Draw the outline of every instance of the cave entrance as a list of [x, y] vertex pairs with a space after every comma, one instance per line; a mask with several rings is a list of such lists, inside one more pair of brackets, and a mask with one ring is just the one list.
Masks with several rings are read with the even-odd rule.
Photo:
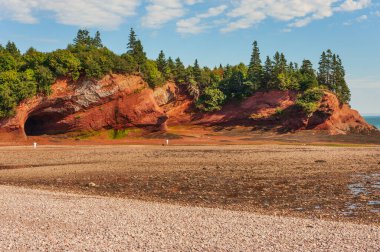
[[35, 114], [31, 114], [26, 121], [24, 127], [25, 134], [28, 136], [32, 136], [51, 135], [65, 133], [68, 131], [68, 126], [59, 121], [64, 118], [61, 114], [55, 113], [37, 113]]

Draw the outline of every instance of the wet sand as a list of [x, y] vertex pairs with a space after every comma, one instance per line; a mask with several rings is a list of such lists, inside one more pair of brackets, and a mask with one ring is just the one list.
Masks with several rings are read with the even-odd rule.
[[35, 150], [31, 147], [0, 147], [0, 185], [11, 185], [65, 192], [72, 192], [89, 195], [98, 195], [167, 203], [179, 205], [207, 207], [250, 212], [261, 214], [299, 217], [311, 219], [321, 219], [379, 225], [380, 221], [380, 147], [342, 147], [283, 145], [167, 146], [156, 145], [121, 146], [40, 146]]

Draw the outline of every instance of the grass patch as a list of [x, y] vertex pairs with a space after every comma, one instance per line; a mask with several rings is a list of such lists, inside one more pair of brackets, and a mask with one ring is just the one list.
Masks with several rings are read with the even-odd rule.
[[108, 137], [111, 139], [116, 140], [123, 139], [129, 135], [130, 131], [126, 129], [119, 130], [115, 129], [112, 129], [108, 131]]

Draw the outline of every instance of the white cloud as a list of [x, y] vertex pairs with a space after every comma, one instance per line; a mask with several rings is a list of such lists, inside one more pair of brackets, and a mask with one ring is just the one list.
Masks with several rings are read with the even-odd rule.
[[[183, 4], [180, 0], [149, 0], [150, 4], [146, 7], [147, 15], [143, 17], [142, 22], [143, 26], [151, 28], [159, 28], [164, 24], [176, 18], [182, 17], [185, 13], [184, 9]], [[193, 4], [193, 1], [190, 1], [190, 4]]]
[[0, 19], [10, 19], [24, 23], [37, 23], [38, 19], [35, 17], [35, 13], [41, 11], [46, 11], [54, 13], [54, 17], [58, 23], [85, 27], [95, 27], [107, 29], [115, 29], [124, 22], [125, 18], [133, 15], [141, 0], [109, 0], [105, 2], [101, 0], [83, 0], [79, 1], [75, 0], [67, 0], [63, 1], [53, 0], [0, 0]]
[[359, 10], [367, 7], [371, 4], [371, 0], [319, 0], [310, 0], [306, 1], [298, 0], [237, 0], [234, 8], [227, 14], [231, 20], [227, 26], [221, 29], [222, 32], [228, 32], [236, 30], [249, 28], [269, 18], [272, 18], [281, 21], [289, 22], [287, 27], [302, 27], [307, 25], [313, 21], [323, 19], [332, 16], [337, 11], [345, 12]]
[[368, 16], [366, 15], [363, 15], [359, 16], [357, 19], [356, 17], [356, 21], [360, 22], [364, 21], [368, 19]]
[[185, 7], [187, 5], [192, 5], [204, 2], [201, 0], [148, 0], [149, 4], [146, 7], [147, 14], [142, 18], [142, 25], [149, 28], [159, 28], [166, 23], [173, 20], [184, 16], [186, 12]]
[[[370, 0], [222, 0], [221, 6], [210, 8], [202, 14], [194, 14], [193, 5], [199, 4], [201, 8], [208, 5], [210, 1], [199, 0], [80, 0], [0, 0], [0, 19], [9, 19], [24, 23], [38, 23], [41, 12], [48, 12], [46, 16], [53, 17], [57, 23], [90, 28], [94, 27], [106, 29], [116, 29], [129, 17], [134, 16], [139, 5], [143, 2], [146, 12], [141, 18], [142, 26], [150, 28], [159, 28], [170, 21], [177, 20], [177, 31], [181, 33], [199, 33], [211, 28], [219, 27], [222, 32], [229, 32], [240, 29], [246, 29], [256, 25], [268, 19], [272, 19], [286, 23], [284, 28], [303, 27], [314, 21], [330, 17], [337, 12], [351, 12], [377, 5]], [[379, 10], [374, 14], [380, 16]]]
[[360, 23], [364, 21], [368, 20], [368, 16], [366, 15], [362, 15], [356, 18], [356, 19], [344, 22], [343, 25], [348, 26], [352, 25], [356, 22]]
[[371, 0], [356, 0], [358, 1], [351, 0], [347, 0], [341, 4], [337, 9], [339, 11], [354, 11], [366, 8], [370, 6], [371, 4]]
[[177, 32], [184, 34], [198, 34], [211, 27], [211, 25], [201, 23], [203, 19], [206, 19], [218, 16], [222, 14], [227, 8], [227, 5], [222, 5], [220, 6], [207, 9], [209, 10], [205, 13], [199, 14], [194, 17], [193, 17], [186, 19], [179, 20], [177, 23]]
[[203, 2], [203, 0], [186, 0], [185, 3], [189, 5], [192, 5]]

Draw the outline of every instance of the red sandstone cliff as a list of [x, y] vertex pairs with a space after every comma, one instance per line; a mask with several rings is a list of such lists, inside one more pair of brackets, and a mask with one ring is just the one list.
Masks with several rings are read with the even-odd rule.
[[97, 131], [103, 129], [121, 129], [131, 127], [138, 127], [150, 130], [165, 130], [167, 125], [191, 124], [206, 125], [241, 125], [259, 128], [271, 128], [286, 131], [308, 129], [325, 130], [332, 134], [344, 134], [348, 132], [357, 132], [370, 131], [375, 128], [367, 124], [357, 111], [352, 110], [348, 105], [341, 105], [335, 95], [326, 92], [317, 111], [312, 116], [307, 116], [294, 105], [297, 95], [294, 91], [281, 91], [259, 92], [240, 103], [234, 102], [226, 105], [221, 111], [203, 114], [195, 110], [192, 100], [178, 87], [173, 83], [168, 83], [162, 87], [153, 90], [138, 76], [110, 75], [99, 81], [83, 80], [73, 83], [69, 83], [65, 80], [57, 81], [52, 87], [53, 93], [48, 97], [37, 97], [25, 101], [17, 107], [15, 116], [11, 118], [0, 120], [0, 139], [25, 139], [26, 135], [56, 134], [74, 131]]

